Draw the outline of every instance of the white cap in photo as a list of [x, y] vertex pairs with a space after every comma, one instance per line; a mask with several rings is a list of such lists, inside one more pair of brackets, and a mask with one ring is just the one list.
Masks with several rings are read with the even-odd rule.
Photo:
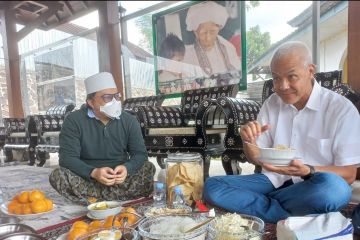
[[102, 73], [98, 73], [89, 77], [84, 80], [86, 91], [87, 94], [89, 94], [100, 91], [106, 89], [112, 88], [116, 88], [116, 85], [113, 77], [111, 73], [107, 72], [100, 72]]
[[189, 9], [186, 18], [187, 31], [196, 31], [201, 23], [212, 22], [218, 25], [220, 25], [221, 29], [225, 24], [228, 18], [228, 13], [225, 7], [222, 6], [212, 1], [207, 1], [191, 6]]

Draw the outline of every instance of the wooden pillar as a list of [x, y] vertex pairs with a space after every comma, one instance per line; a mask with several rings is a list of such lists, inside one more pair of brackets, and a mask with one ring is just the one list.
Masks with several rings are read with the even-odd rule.
[[121, 58], [121, 46], [119, 26], [120, 21], [119, 18], [120, 18], [118, 8], [117, 1], [104, 1], [99, 3], [98, 11], [99, 17], [99, 30], [97, 34], [97, 40], [99, 63], [99, 70], [100, 72], [104, 71], [111, 72], [115, 80], [117, 87], [119, 91], [122, 95], [122, 101], [124, 97], [124, 88], [122, 75]]
[[7, 88], [9, 107], [9, 117], [24, 117], [22, 102], [21, 92], [20, 77], [20, 60], [18, 48], [18, 41], [16, 37], [16, 26], [14, 18], [13, 19], [14, 13], [8, 9], [6, 10], [0, 10], [1, 20], [1, 32], [3, 40], [3, 47], [5, 62], [6, 78]]
[[360, 66], [359, 68], [360, 60], [360, 13], [360, 2], [356, 1], [348, 1], [348, 59], [348, 81], [350, 86], [356, 91], [360, 92]]

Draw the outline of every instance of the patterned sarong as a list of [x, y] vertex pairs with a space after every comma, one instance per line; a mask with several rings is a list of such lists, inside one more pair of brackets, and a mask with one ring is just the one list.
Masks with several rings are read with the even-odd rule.
[[86, 205], [88, 203], [87, 199], [90, 197], [95, 197], [98, 201], [105, 200], [126, 200], [149, 196], [153, 190], [153, 177], [155, 173], [155, 167], [150, 161], [146, 161], [136, 174], [131, 176], [127, 176], [126, 180], [123, 183], [111, 186], [106, 186], [94, 180], [89, 181], [77, 175], [68, 169], [60, 167], [53, 170], [49, 177], [50, 184], [59, 194], [74, 202]]

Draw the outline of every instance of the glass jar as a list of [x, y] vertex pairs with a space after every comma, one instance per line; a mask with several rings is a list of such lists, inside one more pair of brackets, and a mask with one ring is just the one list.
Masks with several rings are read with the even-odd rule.
[[202, 156], [198, 153], [174, 153], [168, 154], [168, 158], [165, 159], [166, 169], [166, 177], [167, 197], [167, 201], [168, 205], [172, 204], [174, 197], [174, 190], [175, 186], [180, 186], [185, 200], [187, 205], [191, 206], [195, 200], [201, 200], [204, 182], [203, 175], [203, 161]]

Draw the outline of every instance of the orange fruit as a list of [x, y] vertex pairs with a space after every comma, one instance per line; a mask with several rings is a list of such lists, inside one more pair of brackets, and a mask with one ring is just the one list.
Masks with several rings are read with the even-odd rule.
[[46, 211], [49, 211], [53, 209], [53, 201], [47, 198], [45, 198], [44, 201], [46, 203], [47, 209]]
[[28, 203], [24, 204], [22, 206], [22, 214], [32, 214], [32, 212], [31, 205]]
[[[116, 216], [112, 215], [110, 216], [108, 216], [105, 220], [104, 224], [103, 225], [104, 228], [108, 228], [112, 227], [113, 218]], [[121, 224], [119, 220], [117, 218], [114, 222], [114, 226], [119, 227], [121, 226]]]
[[43, 200], [34, 200], [36, 201], [32, 201], [30, 207], [31, 205], [31, 209], [33, 213], [39, 213], [46, 212], [47, 210], [47, 205], [45, 201]]
[[98, 220], [95, 220], [93, 221], [89, 224], [88, 231], [92, 231], [102, 227], [103, 226], [102, 222]]
[[17, 200], [12, 200], [8, 205], [8, 212], [11, 213], [15, 213], [15, 209], [17, 208], [18, 204], [19, 204]]
[[12, 201], [18, 201], [18, 195], [15, 195], [12, 199]]
[[23, 191], [17, 196], [17, 200], [21, 203], [28, 203], [29, 201], [29, 192], [25, 191]]
[[38, 190], [34, 190], [30, 192], [29, 199], [32, 203], [33, 202], [37, 200], [44, 200], [45, 196], [45, 195], [42, 191]]
[[19, 215], [23, 214], [22, 210], [23, 206], [23, 204], [19, 204], [21, 203], [17, 204], [15, 209], [14, 213]]
[[78, 238], [83, 235], [87, 234], [87, 230], [83, 228], [72, 228], [67, 236], [67, 240], [74, 240]]
[[128, 207], [129, 208], [125, 208], [125, 210], [121, 212], [118, 216], [118, 218], [121, 222], [122, 223], [124, 218], [127, 217], [128, 220], [127, 221], [130, 226], [135, 224], [138, 220], [138, 216], [136, 214], [136, 210], [134, 208]]
[[87, 200], [89, 203], [93, 203], [97, 202], [97, 199], [94, 197], [88, 197]]
[[73, 223], [72, 228], [73, 229], [77, 228], [81, 229], [85, 229], [87, 231], [89, 226], [86, 222], [82, 221], [77, 221]]
[[137, 213], [135, 209], [131, 207], [129, 207], [125, 208], [122, 212], [128, 212], [133, 213]]

